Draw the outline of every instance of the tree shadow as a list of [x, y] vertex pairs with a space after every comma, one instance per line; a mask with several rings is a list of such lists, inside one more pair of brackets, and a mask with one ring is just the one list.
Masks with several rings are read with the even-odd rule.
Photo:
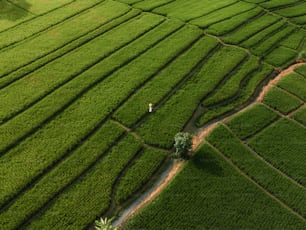
[[0, 0], [0, 20], [4, 20], [15, 21], [27, 16], [32, 15], [34, 14], [27, 10], [30, 8], [31, 4], [30, 4], [25, 0], [12, 0], [8, 1], [4, 0]]
[[202, 148], [192, 157], [191, 162], [196, 168], [207, 172], [216, 176], [224, 176], [223, 169], [219, 164], [217, 159], [213, 156], [210, 154], [205, 153], [205, 150]]

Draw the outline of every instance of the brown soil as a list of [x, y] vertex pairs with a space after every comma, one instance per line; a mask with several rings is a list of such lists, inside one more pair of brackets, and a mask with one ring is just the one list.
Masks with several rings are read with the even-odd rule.
[[272, 80], [262, 89], [262, 91], [256, 100], [256, 102], [262, 102], [263, 99], [267, 92], [274, 86], [285, 76], [295, 71], [294, 70], [294, 69], [299, 66], [305, 64], [305, 62], [301, 63], [298, 63], [293, 65], [286, 69], [282, 71]]
[[[160, 183], [158, 187], [145, 199], [130, 212], [120, 225], [120, 227], [123, 227], [124, 223], [133, 216], [136, 212], [142, 208], [148, 203], [154, 199], [171, 181], [177, 174], [181, 168], [185, 165], [186, 161], [182, 161], [175, 163], [167, 176], [164, 181]], [[294, 71], [294, 69], [298, 66], [305, 64], [305, 62], [301, 63], [299, 63], [295, 64], [284, 70], [280, 72], [278, 76], [272, 80], [265, 86], [255, 102], [261, 102], [268, 91], [270, 89], [284, 76], [289, 74]], [[193, 141], [192, 152], [195, 152], [196, 150], [201, 144], [204, 140], [205, 137], [216, 127], [218, 123], [215, 123], [202, 130], [196, 135], [193, 137]], [[226, 118], [221, 121], [224, 121], [228, 119], [229, 118]]]

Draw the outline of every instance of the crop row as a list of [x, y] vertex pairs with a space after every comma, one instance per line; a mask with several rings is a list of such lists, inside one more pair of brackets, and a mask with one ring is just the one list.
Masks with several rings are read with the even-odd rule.
[[[145, 14], [136, 19], [130, 21], [114, 29], [103, 35], [96, 38], [90, 42], [60, 58], [59, 58], [6, 88], [0, 91], [0, 104], [2, 107], [0, 114], [0, 120], [5, 120], [12, 115], [30, 104], [34, 101], [51, 92], [60, 86], [96, 64], [102, 59], [106, 57], [115, 50], [125, 45], [131, 41], [142, 35], [159, 24], [164, 20], [161, 17], [152, 15]], [[104, 46], [110, 43], [111, 39], [113, 46]], [[119, 35], [125, 33], [124, 37]], [[16, 93], [18, 94], [18, 98], [16, 98]], [[11, 101], [15, 101], [12, 105]]]
[[[107, 119], [116, 108], [128, 98], [132, 94], [134, 89], [138, 87], [170, 60], [179, 52], [187, 46], [201, 34], [197, 29], [186, 27], [180, 32], [170, 37], [150, 51], [145, 53], [123, 68], [121, 68], [105, 79], [102, 84], [98, 84], [91, 88], [91, 90], [83, 94], [82, 97], [75, 101], [60, 114], [24, 141], [0, 158], [0, 165], [6, 165], [6, 167], [0, 167], [1, 174], [5, 175], [4, 180], [8, 180], [6, 186], [1, 192], [1, 200], [5, 199], [6, 195], [13, 194], [30, 181], [34, 177], [44, 169], [49, 167], [71, 149], [100, 123]], [[22, 179], [22, 183], [18, 184], [8, 181], [12, 177], [11, 172], [16, 177]], [[169, 45], [175, 41], [178, 45], [170, 49]], [[167, 55], [160, 55], [164, 50], [166, 46], [168, 50]], [[156, 60], [147, 66], [147, 59]], [[114, 92], [115, 88], [120, 88], [120, 91]], [[41, 155], [41, 152], [47, 153], [47, 158], [45, 154]], [[121, 80], [128, 77], [128, 81]], [[134, 75], [128, 74], [129, 70]], [[53, 145], [49, 145], [50, 141], [52, 141]], [[39, 162], [34, 165], [31, 162]], [[24, 161], [25, 157], [28, 161]]]
[[300, 74], [306, 78], [306, 65], [303, 65], [299, 66], [295, 68], [295, 72], [296, 72]]
[[293, 73], [288, 75], [279, 81], [277, 85], [278, 86], [295, 95], [301, 99], [305, 102], [306, 102], [306, 89], [305, 91], [306, 85], [306, 79], [302, 77], [302, 76], [298, 74]]
[[20, 8], [22, 8], [26, 10], [29, 9], [29, 11], [35, 14], [36, 15], [44, 14], [45, 13], [51, 11], [60, 7], [63, 5], [68, 4], [72, 2], [72, 0], [54, 0], [50, 2], [46, 2], [45, 4], [34, 4], [37, 2], [34, 0], [23, 1], [15, 0], [9, 0], [8, 2], [15, 5]]
[[289, 7], [282, 9], [281, 9], [274, 11], [274, 12], [283, 16], [289, 18], [297, 16], [305, 15], [306, 11], [306, 3], [304, 2], [300, 2], [303, 4], [299, 4], [295, 6]]
[[272, 0], [268, 1], [264, 1], [261, 3], [260, 4], [261, 6], [269, 9], [273, 9], [282, 7], [282, 8], [295, 3], [297, 3], [301, 0]]
[[166, 155], [165, 153], [159, 150], [153, 149], [146, 149], [127, 171], [120, 179], [116, 192], [115, 197], [117, 203], [119, 204], [125, 201], [130, 197], [146, 183], [152, 176], [154, 172], [158, 169], [165, 159]]
[[224, 20], [229, 19], [235, 16], [244, 12], [248, 12], [256, 7], [256, 5], [244, 2], [238, 1], [238, 2], [225, 8], [222, 8], [218, 10], [216, 10], [198, 18], [191, 20], [190, 23], [195, 24], [201, 27], [202, 28], [206, 28], [214, 24]]
[[267, 28], [271, 25], [280, 20], [281, 18], [275, 16], [267, 13], [250, 22], [246, 24], [238, 30], [233, 31], [232, 33], [228, 33], [226, 36], [222, 37], [223, 40], [229, 43], [234, 44], [239, 44], [253, 36], [259, 32]]
[[166, 68], [162, 71], [153, 79], [132, 95], [130, 99], [117, 110], [113, 117], [126, 125], [131, 127], [133, 125], [142, 117], [147, 113], [148, 107], [148, 103], [153, 103], [155, 108], [153, 110], [157, 109], [157, 105], [166, 97], [170, 90], [178, 87], [177, 85], [187, 80], [190, 76], [194, 68], [205, 59], [211, 50], [218, 45], [216, 40], [212, 38], [208, 37], [202, 38], [189, 49], [175, 60]]
[[[78, 37], [82, 36], [91, 30], [97, 28], [97, 23], [102, 25], [106, 21], [116, 17], [129, 10], [127, 6], [113, 2], [109, 2], [108, 4], [103, 4], [95, 7], [80, 16], [67, 21], [62, 24], [58, 27], [53, 28], [23, 43], [13, 47], [1, 53], [0, 60], [2, 64], [0, 67], [0, 76], [4, 77], [6, 75], [17, 69], [34, 61], [35, 59], [40, 58], [66, 44]], [[116, 7], [117, 11], [110, 10]], [[105, 15], [102, 19], [101, 14]], [[10, 64], [14, 62], [14, 66]]]
[[154, 9], [153, 12], [156, 12], [160, 14], [167, 15], [167, 16], [181, 19], [185, 21], [191, 20], [197, 17], [199, 17], [214, 11], [218, 9], [223, 8], [236, 2], [238, 1], [234, 0], [230, 0], [214, 1], [209, 0], [211, 1], [200, 2], [196, 0], [189, 0], [188, 2], [181, 0], [177, 0], [168, 4]]
[[28, 3], [28, 1], [5, 0], [1, 2], [1, 12], [0, 29], [0, 33], [7, 31], [18, 26], [36, 19], [37, 18], [48, 13], [70, 4], [73, 0], [69, 0], [59, 1], [60, 0], [46, 2], [45, 4], [35, 4]]
[[241, 27], [242, 27], [248, 22], [252, 21], [261, 16], [264, 12], [258, 7], [255, 8], [245, 12], [240, 13], [226, 20], [221, 21], [212, 25], [207, 28], [207, 32], [219, 36], [224, 35], [232, 31], [237, 30]]
[[262, 229], [269, 228], [302, 229], [305, 227], [305, 223], [273, 200], [254, 184], [244, 177], [228, 163], [212, 148], [205, 143], [175, 178], [175, 179], [158, 197], [140, 212], [139, 212], [123, 227], [126, 229], [142, 229], [144, 225], [146, 229], [201, 229], [205, 228], [210, 229]]
[[[241, 141], [236, 137], [223, 125], [219, 125], [207, 138], [210, 143], [218, 149], [236, 165], [243, 171], [259, 184], [275, 196], [305, 217], [306, 213], [306, 195], [303, 187], [292, 182], [292, 180], [279, 173], [279, 172], [251, 152], [250, 149], [243, 145]], [[278, 136], [274, 133], [270, 134], [270, 146], [277, 146], [274, 144], [279, 142], [273, 140]], [[278, 139], [283, 143], [282, 146], [288, 144], [284, 142], [283, 137]], [[269, 142], [265, 138], [264, 143]], [[287, 154], [283, 157], [288, 158]]]
[[226, 123], [229, 128], [241, 139], [244, 139], [249, 137], [253, 135], [257, 132], [261, 130], [272, 122], [279, 117], [278, 116], [277, 114], [261, 104], [256, 104], [249, 108], [248, 108], [244, 111], [239, 113], [232, 118], [228, 121]]
[[171, 21], [167, 21], [155, 29], [138, 38], [111, 55], [100, 63], [83, 73], [49, 95], [39, 101], [34, 105], [26, 110], [21, 114], [17, 116], [13, 119], [0, 126], [0, 134], [6, 138], [1, 139], [0, 146], [2, 151], [15, 142], [25, 136], [36, 127], [39, 128], [54, 116], [59, 113], [65, 108], [79, 98], [83, 94], [95, 85], [101, 81], [113, 72], [124, 66], [130, 62], [135, 58], [145, 52], [151, 47], [157, 44], [179, 28], [181, 24]]
[[34, 185], [26, 189], [24, 193], [21, 194], [7, 205], [5, 209], [1, 208], [0, 221], [0, 225], [6, 229], [12, 229], [16, 228], [29, 217], [34, 213], [55, 196], [60, 193], [63, 189], [69, 186], [78, 178], [91, 168], [97, 161], [105, 156], [105, 155], [118, 139], [123, 134], [124, 130], [119, 128], [111, 122], [107, 122], [101, 127], [85, 142], [75, 151], [61, 162], [62, 163], [48, 172], [41, 179], [36, 181]]
[[102, 160], [97, 162], [94, 167], [75, 184], [68, 188], [65, 192], [60, 194], [54, 202], [52, 200], [29, 224], [28, 229], [40, 229], [44, 226], [51, 226], [55, 229], [83, 229], [108, 209], [111, 202], [111, 198], [112, 188], [118, 176], [126, 166], [141, 149], [141, 144], [133, 136], [129, 135], [121, 141], [115, 146], [111, 150]]
[[296, 120], [302, 124], [306, 127], [306, 107], [304, 106], [295, 113], [294, 113], [292, 117]]
[[[235, 93], [217, 102], [209, 107], [198, 120], [197, 123], [200, 127], [201, 126], [211, 121], [216, 118], [238, 110], [246, 104], [258, 93], [258, 89], [262, 87], [265, 82], [267, 82], [273, 73], [272, 66], [262, 63], [260, 69], [250, 76], [252, 77], [246, 79], [246, 81], [242, 81], [239, 85], [238, 91]], [[237, 83], [235, 87], [238, 87]], [[223, 86], [226, 87], [226, 84]], [[214, 95], [211, 96], [214, 97]]]
[[101, 2], [100, 0], [88, 2], [80, 1], [74, 1], [69, 4], [65, 4], [64, 6], [44, 15], [37, 17], [34, 19], [21, 24], [9, 30], [0, 33], [0, 49], [7, 47], [30, 38], [36, 35], [46, 31], [53, 27], [57, 26], [65, 21], [78, 16], [85, 11], [92, 7]]
[[77, 37], [72, 41], [67, 44], [64, 44], [60, 47], [54, 51], [40, 58], [35, 60], [29, 64], [24, 66], [1, 78], [0, 79], [0, 90], [27, 76], [48, 64], [49, 63], [63, 56], [72, 51], [77, 49], [85, 44], [86, 44], [98, 37], [108, 32], [108, 31], [117, 27], [121, 24], [135, 17], [141, 13], [137, 10], [132, 10], [125, 12], [121, 15], [120, 15], [101, 25], [97, 28], [92, 30], [85, 34], [80, 37]]
[[241, 87], [241, 83], [245, 81], [255, 74], [256, 70], [257, 72], [260, 65], [260, 64], [257, 58], [253, 56], [250, 56], [248, 60], [240, 67], [238, 71], [234, 74], [226, 81], [224, 85], [217, 90], [210, 96], [205, 99], [202, 103], [203, 106], [207, 107], [211, 106], [215, 106], [219, 102], [225, 100], [235, 94]]
[[270, 107], [277, 110], [284, 114], [287, 114], [294, 110], [295, 110], [303, 104], [303, 102], [287, 93], [280, 89], [276, 87], [272, 87], [269, 91], [265, 96], [263, 100], [264, 103]]
[[306, 131], [305, 127], [303, 127], [290, 120], [286, 119], [282, 119], [269, 126], [269, 127], [250, 139], [248, 142], [253, 149], [274, 165], [293, 178], [304, 186], [306, 185], [305, 161], [303, 161], [305, 152], [306, 141], [305, 139]]
[[144, 0], [142, 1], [137, 1], [137, 2], [133, 4], [133, 7], [139, 8], [145, 11], [151, 11], [156, 8], [167, 4], [176, 1], [174, 0], [157, 0], [153, 1], [149, 0]]
[[[200, 102], [215, 87], [226, 78], [228, 73], [235, 70], [237, 66], [241, 65], [247, 54], [243, 51], [239, 49], [230, 47], [223, 47], [216, 52], [207, 60], [199, 71], [193, 76], [167, 100], [162, 107], [155, 111], [154, 116], [150, 116], [143, 125], [135, 130], [139, 132], [146, 142], [154, 145], [158, 145], [163, 147], [170, 148], [173, 140], [173, 136], [182, 129], [190, 118]], [[221, 59], [223, 60], [222, 64], [217, 68], [214, 67], [215, 63]]]

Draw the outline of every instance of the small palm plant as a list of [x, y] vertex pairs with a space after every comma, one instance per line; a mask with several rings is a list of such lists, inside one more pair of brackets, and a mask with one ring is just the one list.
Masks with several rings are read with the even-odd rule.
[[114, 227], [112, 226], [112, 222], [114, 218], [112, 218], [108, 219], [107, 216], [104, 220], [101, 216], [100, 220], [96, 220], [95, 223], [96, 226], [95, 227], [96, 230], [119, 230], [119, 228], [118, 227]]

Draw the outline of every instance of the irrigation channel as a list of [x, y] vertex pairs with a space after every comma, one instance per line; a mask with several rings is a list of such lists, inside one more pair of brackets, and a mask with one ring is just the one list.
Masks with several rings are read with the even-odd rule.
[[[113, 223], [113, 225], [118, 227], [123, 228], [124, 224], [138, 211], [146, 205], [151, 201], [170, 183], [173, 178], [179, 171], [185, 163], [184, 161], [178, 161], [172, 160], [171, 163], [155, 182], [150, 189], [145, 192], [128, 207], [121, 214]], [[206, 136], [216, 127], [219, 122], [223, 122], [255, 103], [261, 101], [271, 87], [273, 87], [280, 80], [285, 76], [293, 72], [295, 68], [301, 65], [306, 64], [306, 62], [300, 62], [302, 63], [297, 63], [280, 72], [276, 77], [271, 80], [263, 87], [256, 93], [256, 97], [253, 98], [252, 102], [242, 108], [238, 112], [232, 113], [225, 117], [221, 117], [217, 120], [200, 128], [197, 129], [193, 138], [193, 143], [192, 152], [195, 152], [196, 150], [201, 144]]]

